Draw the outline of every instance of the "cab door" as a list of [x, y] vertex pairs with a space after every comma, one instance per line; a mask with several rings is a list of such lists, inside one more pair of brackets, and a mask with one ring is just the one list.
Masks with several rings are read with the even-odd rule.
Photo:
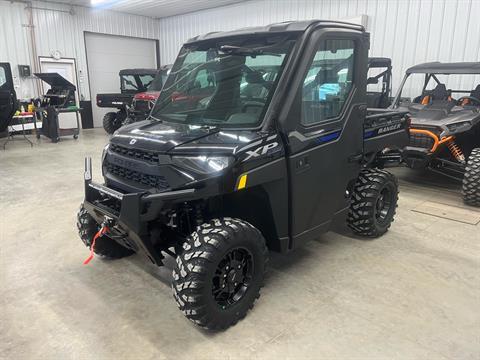
[[288, 142], [288, 159], [290, 178], [290, 247], [293, 248], [305, 241], [313, 239], [330, 228], [333, 219], [346, 215], [349, 205], [349, 192], [358, 175], [363, 152], [363, 123], [366, 112], [365, 96], [366, 82], [366, 62], [368, 50], [368, 37], [359, 32], [343, 30], [324, 30], [315, 31], [307, 48], [297, 83], [296, 94], [286, 121], [291, 129], [287, 132]]
[[0, 63], [0, 133], [6, 130], [16, 109], [16, 97], [10, 65], [9, 63]]

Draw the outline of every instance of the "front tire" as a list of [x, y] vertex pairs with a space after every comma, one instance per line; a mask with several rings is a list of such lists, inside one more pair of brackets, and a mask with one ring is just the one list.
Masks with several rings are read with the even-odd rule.
[[253, 308], [254, 302], [260, 295], [260, 289], [263, 285], [264, 275], [268, 254], [265, 241], [260, 231], [245, 221], [237, 219], [226, 218], [213, 220], [198, 227], [187, 240], [184, 244], [182, 253], [178, 255], [173, 273], [172, 289], [174, 297], [180, 309], [186, 317], [201, 327], [212, 330], [222, 330], [235, 324], [246, 315], [249, 309]]
[[347, 224], [356, 234], [367, 237], [377, 237], [383, 235], [389, 228], [394, 220], [398, 198], [398, 184], [396, 178], [390, 173], [384, 170], [376, 169], [364, 169], [360, 174], [354, 187], [351, 204], [347, 220]]
[[[133, 254], [135, 252], [121, 245], [107, 235], [103, 235], [96, 240], [94, 249], [94, 253], [105, 258], [116, 259], [122, 258]], [[93, 238], [100, 228], [100, 226], [88, 213], [82, 204], [77, 215], [77, 226], [80, 238], [85, 245], [90, 248]]]
[[103, 127], [105, 131], [109, 134], [112, 134], [118, 129], [122, 126], [123, 118], [121, 112], [109, 112], [104, 115], [103, 120]]
[[464, 201], [466, 204], [474, 206], [480, 206], [480, 148], [476, 148], [472, 150], [472, 151], [468, 159], [462, 185], [462, 193]]

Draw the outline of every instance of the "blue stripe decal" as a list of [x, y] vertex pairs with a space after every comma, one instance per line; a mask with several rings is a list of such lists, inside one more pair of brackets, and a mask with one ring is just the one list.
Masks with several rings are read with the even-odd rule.
[[368, 138], [372, 137], [375, 133], [375, 131], [373, 130], [369, 131], [367, 131], [364, 133], [364, 137], [365, 139]]
[[337, 131], [329, 134], [324, 135], [318, 138], [317, 138], [316, 142], [319, 143], [323, 143], [335, 140], [336, 139], [340, 137], [341, 131]]

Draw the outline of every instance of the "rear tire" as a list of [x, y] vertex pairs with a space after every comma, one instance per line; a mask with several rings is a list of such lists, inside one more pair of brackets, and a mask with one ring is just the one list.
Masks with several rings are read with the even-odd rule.
[[472, 150], [472, 151], [468, 159], [462, 185], [462, 192], [463, 198], [465, 203], [472, 206], [480, 206], [480, 148], [476, 148]]
[[[122, 258], [133, 254], [133, 251], [124, 247], [106, 235], [104, 235], [96, 239], [94, 250], [94, 253], [105, 258], [116, 259]], [[93, 238], [100, 228], [100, 226], [88, 213], [82, 204], [77, 215], [77, 226], [80, 238], [85, 245], [90, 248]]]
[[245, 317], [249, 309], [253, 308], [255, 300], [260, 296], [260, 289], [263, 284], [265, 268], [268, 257], [268, 251], [263, 237], [260, 231], [245, 221], [237, 219], [226, 218], [213, 220], [200, 226], [187, 240], [184, 244], [182, 253], [178, 255], [173, 273], [172, 289], [174, 297], [180, 309], [189, 320], [204, 328], [212, 330], [222, 330], [234, 325], [241, 319]]
[[112, 134], [123, 125], [122, 124], [121, 112], [109, 112], [104, 115], [103, 122], [103, 127], [105, 131], [109, 134]]
[[356, 234], [367, 237], [377, 237], [383, 235], [389, 228], [394, 220], [398, 198], [398, 184], [396, 178], [390, 173], [384, 170], [376, 169], [366, 169], [361, 172], [354, 187], [349, 213], [347, 219], [347, 224]]

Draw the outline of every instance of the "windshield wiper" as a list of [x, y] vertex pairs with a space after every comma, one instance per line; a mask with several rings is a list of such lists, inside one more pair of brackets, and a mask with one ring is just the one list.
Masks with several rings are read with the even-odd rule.
[[279, 53], [267, 52], [261, 49], [251, 48], [242, 47], [229, 45], [224, 45], [219, 48], [222, 52], [223, 52], [227, 54], [233, 54], [250, 56], [254, 57], [258, 55], [268, 55], [280, 57], [282, 56]]

